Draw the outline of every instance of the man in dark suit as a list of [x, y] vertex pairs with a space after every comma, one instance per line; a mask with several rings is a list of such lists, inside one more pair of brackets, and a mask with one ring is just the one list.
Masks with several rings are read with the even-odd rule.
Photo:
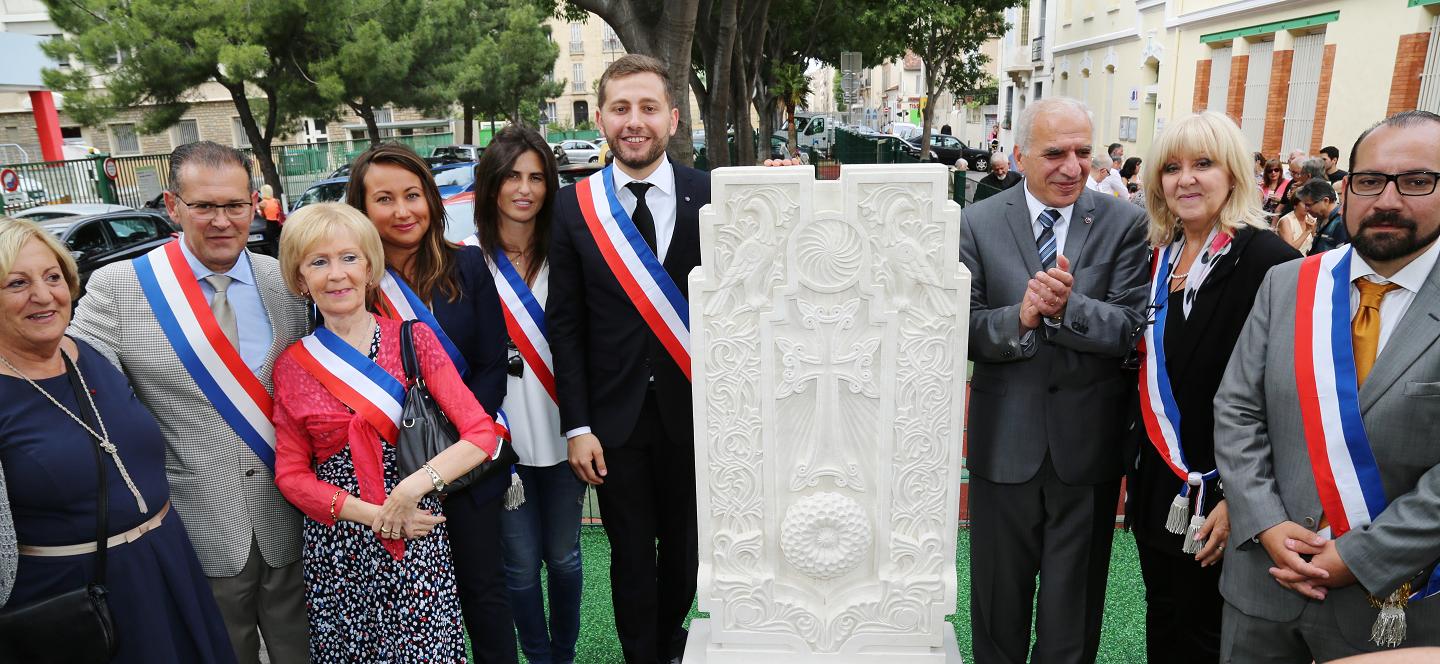
[[698, 561], [692, 413], [688, 355], [677, 358], [672, 345], [661, 341], [670, 331], [653, 329], [621, 282], [630, 276], [613, 270], [584, 215], [596, 215], [590, 187], [606, 187], [625, 214], [613, 214], [618, 227], [639, 231], [647, 244], [634, 246], [637, 256], [647, 249], [683, 298], [688, 292], [688, 274], [700, 261], [697, 211], [711, 199], [708, 174], [668, 161], [664, 149], [678, 126], [679, 114], [670, 97], [666, 69], [657, 59], [629, 54], [612, 63], [600, 79], [598, 121], [616, 158], [613, 165], [580, 185], [565, 188], [558, 195], [550, 257], [550, 290], [547, 309], [563, 429], [569, 441], [569, 460], [577, 475], [597, 488], [604, 525], [612, 550], [611, 581], [617, 629], [627, 663], [669, 662], [683, 653], [686, 634], [681, 625], [694, 599]]
[[992, 153], [990, 163], [991, 173], [977, 182], [974, 202], [979, 202], [1019, 184], [1022, 178], [1020, 174], [1010, 171], [1008, 156], [998, 150]]
[[[971, 479], [971, 622], [976, 662], [1093, 662], [1096, 656], [1122, 464], [1127, 405], [1135, 392], [1135, 375], [1121, 369], [1145, 305], [1147, 255], [1145, 217], [1139, 206], [1085, 189], [1093, 154], [1088, 109], [1078, 100], [1056, 97], [1033, 103], [1020, 115], [1015, 151], [1025, 182], [968, 209], [959, 250], [972, 278], [969, 349], [974, 365], [968, 427], [968, 467]], [[1040, 580], [1035, 645], [1031, 654], [1029, 629], [1038, 573]]]

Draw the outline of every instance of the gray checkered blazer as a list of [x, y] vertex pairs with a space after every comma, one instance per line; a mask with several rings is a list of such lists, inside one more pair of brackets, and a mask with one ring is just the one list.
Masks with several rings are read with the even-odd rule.
[[[180, 512], [207, 577], [228, 577], [240, 574], [249, 556], [252, 532], [266, 563], [276, 568], [300, 559], [302, 514], [285, 500], [274, 483], [273, 473], [225, 422], [190, 377], [164, 335], [139, 284], [131, 262], [107, 265], [94, 273], [77, 308], [69, 332], [93, 345], [127, 374], [139, 398], [153, 412], [167, 442], [166, 465], [173, 506]], [[275, 360], [289, 345], [309, 332], [306, 304], [286, 290], [276, 259], [250, 253], [254, 275], [273, 328], [272, 343], [258, 377], [268, 390], [273, 390], [271, 374]]]

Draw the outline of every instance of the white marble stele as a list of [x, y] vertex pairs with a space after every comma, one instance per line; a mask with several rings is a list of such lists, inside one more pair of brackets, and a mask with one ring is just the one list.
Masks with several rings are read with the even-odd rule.
[[839, 181], [815, 181], [811, 167], [717, 169], [712, 174], [712, 203], [700, 212], [702, 267], [691, 273], [689, 289], [699, 524], [699, 605], [711, 618], [693, 622], [685, 655], [686, 664], [919, 663], [961, 662], [952, 625], [944, 619], [956, 609], [957, 594], [956, 546], [966, 370], [969, 275], [958, 259], [960, 209], [947, 194], [948, 169], [938, 165], [884, 166], [845, 166]]

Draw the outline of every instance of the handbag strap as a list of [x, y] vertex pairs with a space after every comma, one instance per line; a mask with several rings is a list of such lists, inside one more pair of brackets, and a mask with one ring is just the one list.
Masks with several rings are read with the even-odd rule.
[[[107, 475], [98, 442], [92, 446], [95, 457], [98, 477], [96, 555], [96, 569], [93, 585], [105, 585], [108, 531], [108, 494]], [[61, 351], [67, 370], [67, 375], [75, 396], [79, 413], [93, 428], [98, 428], [97, 414], [91, 412], [87, 407], [89, 400], [79, 379], [78, 369], [65, 352]]]
[[415, 350], [413, 338], [413, 327], [417, 321], [413, 319], [402, 322], [400, 330], [400, 345], [402, 364], [408, 386], [418, 383], [424, 384]]

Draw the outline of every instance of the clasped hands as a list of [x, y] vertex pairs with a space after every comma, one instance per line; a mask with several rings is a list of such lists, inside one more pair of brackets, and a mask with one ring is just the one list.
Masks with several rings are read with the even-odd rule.
[[1032, 330], [1041, 326], [1043, 318], [1062, 318], [1074, 283], [1073, 275], [1069, 271], [1071, 262], [1063, 255], [1057, 255], [1057, 266], [1048, 270], [1036, 273], [1028, 282], [1026, 292], [1022, 299], [1020, 309], [1020, 321], [1022, 332]]
[[1328, 540], [1292, 521], [1286, 521], [1265, 530], [1258, 538], [1275, 564], [1268, 572], [1282, 586], [1305, 597], [1319, 601], [1325, 599], [1330, 589], [1343, 587], [1356, 583], [1357, 579], [1340, 556], [1333, 540]]
[[434, 487], [419, 483], [413, 475], [398, 484], [378, 509], [370, 526], [373, 532], [386, 539], [417, 539], [429, 535], [437, 525], [446, 521], [444, 516], [433, 514], [428, 510], [418, 507], [418, 501]]

